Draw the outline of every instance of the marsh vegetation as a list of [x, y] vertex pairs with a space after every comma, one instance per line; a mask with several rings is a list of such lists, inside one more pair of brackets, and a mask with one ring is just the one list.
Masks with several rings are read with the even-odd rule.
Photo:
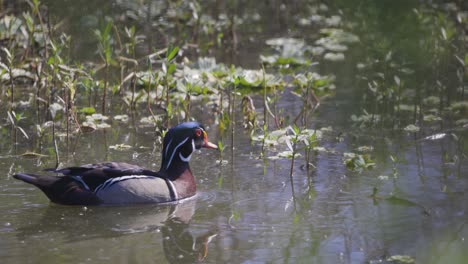
[[[123, 258], [153, 262], [163, 253], [169, 261], [197, 256], [211, 263], [269, 262], [370, 263], [381, 261], [396, 263], [462, 263], [467, 256], [463, 250], [467, 233], [464, 194], [467, 189], [468, 71], [468, 6], [462, 1], [322, 1], [318, 0], [278, 1], [64, 1], [43, 0], [11, 1], [1, 1], [0, 24], [0, 156], [0, 187], [5, 200], [0, 218], [8, 248], [0, 255], [12, 263], [24, 260], [23, 249], [43, 260], [88, 260], [70, 251], [88, 252], [90, 260], [114, 260]], [[194, 158], [194, 170], [201, 189], [198, 204], [191, 207], [194, 212], [182, 226], [167, 220], [166, 208], [66, 208], [49, 205], [46, 199], [10, 178], [18, 170], [32, 170], [109, 160], [129, 161], [154, 169], [159, 165], [162, 137], [169, 126], [188, 120], [198, 120], [205, 124], [221, 151]], [[162, 249], [167, 241], [190, 244], [192, 238], [211, 239], [214, 233], [219, 235], [190, 256], [180, 252], [172, 253]], [[175, 238], [171, 236], [170, 228], [194, 231], [194, 235]], [[152, 253], [144, 253], [146, 246], [138, 240], [151, 240]], [[89, 254], [88, 239], [100, 247]], [[54, 250], [36, 243], [46, 239]], [[131, 220], [141, 225], [124, 227]], [[120, 251], [111, 249], [116, 242]]]

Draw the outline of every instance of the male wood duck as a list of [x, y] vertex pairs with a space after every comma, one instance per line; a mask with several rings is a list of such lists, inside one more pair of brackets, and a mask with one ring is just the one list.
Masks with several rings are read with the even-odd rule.
[[197, 122], [185, 122], [169, 129], [163, 140], [162, 163], [159, 172], [152, 171], [139, 166], [121, 162], [108, 162], [71, 167], [51, 171], [63, 174], [65, 176], [43, 176], [35, 174], [21, 173], [14, 175], [15, 178], [34, 185], [43, 191], [52, 202], [60, 204], [71, 205], [127, 204], [152, 203], [158, 203], [171, 202], [190, 197], [196, 195], [196, 183], [189, 166], [189, 161], [193, 152], [197, 149], [205, 148], [217, 149], [216, 145], [208, 141], [207, 134], [203, 126]]

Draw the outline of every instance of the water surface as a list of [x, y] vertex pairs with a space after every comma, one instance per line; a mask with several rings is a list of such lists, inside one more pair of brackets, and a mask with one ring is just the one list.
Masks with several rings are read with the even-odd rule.
[[[435, 140], [422, 140], [425, 136], [450, 130], [439, 127], [417, 133], [391, 128], [358, 129], [354, 126], [349, 117], [362, 111], [354, 93], [359, 87], [356, 65], [367, 50], [364, 43], [359, 43], [348, 53], [346, 63], [321, 62], [315, 70], [336, 73], [337, 96], [324, 100], [310, 122], [313, 128], [331, 127], [319, 143], [328, 150], [315, 152], [312, 162], [316, 168], [306, 169], [303, 157], [297, 159], [293, 177], [289, 177], [290, 159], [273, 160], [261, 157], [261, 143], [252, 142], [239, 121], [235, 128], [235, 149], [230, 149], [230, 137], [222, 137], [212, 116], [202, 114], [211, 112], [209, 106], [195, 105], [194, 118], [206, 124], [209, 138], [213, 141], [223, 140], [228, 146], [224, 154], [227, 164], [218, 164], [219, 152], [206, 150], [193, 155], [191, 166], [198, 184], [198, 197], [176, 205], [159, 205], [91, 207], [53, 205], [39, 190], [11, 178], [15, 171], [35, 172], [54, 166], [55, 160], [50, 146], [40, 146], [37, 139], [26, 140], [21, 138], [15, 146], [12, 132], [3, 121], [0, 144], [0, 186], [2, 201], [0, 205], [0, 257], [3, 263], [191, 263], [199, 261], [210, 263], [379, 263], [397, 255], [411, 256], [418, 263], [463, 263], [468, 256], [466, 251], [468, 230], [465, 213], [467, 209], [468, 167], [466, 160], [466, 129], [453, 131], [454, 135]], [[139, 117], [147, 115], [141, 110], [127, 123], [111, 122], [112, 128], [72, 137], [69, 145], [61, 144], [61, 166], [83, 164], [109, 160], [133, 163], [155, 170], [159, 169], [161, 146], [151, 126], [138, 126]], [[376, 167], [362, 172], [349, 171], [343, 163], [343, 152], [350, 152], [363, 145], [372, 145]], [[220, 54], [218, 61], [254, 66], [259, 51], [242, 45], [234, 61], [230, 54]], [[295, 116], [300, 110], [301, 100], [287, 89], [281, 96], [277, 106], [284, 107], [284, 116]], [[286, 24], [274, 24], [262, 33], [273, 31], [277, 34], [297, 34], [297, 27], [288, 32]], [[16, 156], [29, 150], [45, 153], [50, 156], [37, 159], [20, 158]], [[116, 4], [111, 7], [99, 5], [95, 12], [119, 12], [126, 6]], [[71, 29], [75, 23], [84, 23], [85, 15], [79, 13], [70, 18]], [[263, 112], [260, 95], [253, 95], [259, 115]], [[118, 144], [129, 144], [131, 149], [117, 150], [108, 147]], [[114, 98], [114, 112], [120, 111], [118, 98]], [[424, 83], [417, 74], [411, 83]], [[32, 132], [34, 126], [25, 123], [25, 129]], [[377, 197], [371, 197], [374, 187], [378, 189]], [[285, 150], [287, 146], [279, 146], [278, 150]], [[246, 30], [247, 37], [255, 34]], [[54, 3], [50, 12], [56, 12]]]

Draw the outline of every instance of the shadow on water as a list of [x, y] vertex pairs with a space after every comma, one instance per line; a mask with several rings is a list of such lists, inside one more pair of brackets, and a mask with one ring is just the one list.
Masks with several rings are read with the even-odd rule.
[[[190, 223], [196, 209], [197, 197], [176, 204], [160, 205], [150, 205], [127, 207], [67, 207], [56, 205], [30, 209], [30, 213], [38, 215], [38, 219], [31, 220], [26, 224], [17, 228], [14, 232], [18, 240], [25, 244], [21, 254], [38, 254], [39, 258], [43, 253], [33, 247], [38, 247], [47, 251], [61, 244], [92, 244], [100, 240], [125, 240], [121, 237], [139, 237], [143, 234], [150, 234], [151, 240], [145, 240], [144, 243], [161, 249], [153, 248], [157, 252], [163, 252], [166, 259], [171, 263], [192, 263], [201, 261], [208, 256], [208, 245], [217, 234], [215, 228], [204, 232], [193, 233], [190, 227]], [[92, 258], [95, 252], [89, 252], [87, 257]], [[38, 243], [47, 245], [34, 246]], [[158, 258], [150, 261], [157, 262]], [[97, 243], [95, 247], [101, 247]]]

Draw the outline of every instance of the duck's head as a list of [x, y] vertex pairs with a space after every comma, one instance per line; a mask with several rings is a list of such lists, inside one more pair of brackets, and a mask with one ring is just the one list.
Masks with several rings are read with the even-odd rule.
[[163, 141], [163, 146], [161, 170], [167, 171], [173, 166], [181, 165], [179, 163], [188, 163], [193, 152], [197, 149], [206, 148], [217, 149], [216, 145], [208, 141], [207, 133], [202, 125], [197, 122], [185, 122], [171, 128], [167, 132]]

